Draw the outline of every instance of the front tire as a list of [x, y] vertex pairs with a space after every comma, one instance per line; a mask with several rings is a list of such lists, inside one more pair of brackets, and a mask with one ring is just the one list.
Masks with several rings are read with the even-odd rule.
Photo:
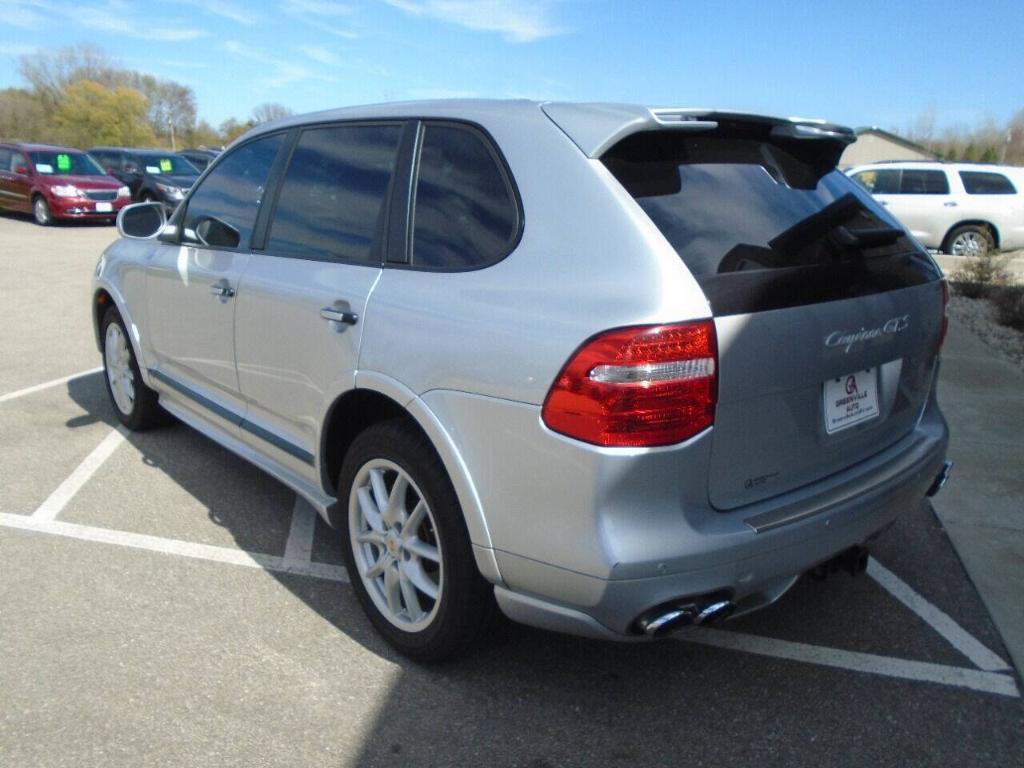
[[460, 505], [442, 463], [424, 436], [398, 419], [371, 426], [354, 440], [344, 460], [339, 479], [339, 502], [346, 507], [342, 527], [344, 558], [357, 598], [378, 632], [401, 654], [420, 662], [442, 661], [464, 653], [477, 638], [493, 612], [493, 590], [477, 570]]
[[123, 321], [116, 307], [109, 307], [104, 315], [101, 327], [103, 342], [104, 371], [108, 394], [115, 413], [122, 424], [132, 430], [141, 431], [158, 425], [164, 421], [164, 413], [158, 404], [158, 394], [144, 383]]
[[958, 256], [985, 256], [995, 249], [994, 239], [990, 230], [986, 227], [978, 225], [965, 225], [956, 228], [950, 232], [943, 246], [943, 251], [948, 254]]
[[47, 226], [53, 223], [53, 217], [46, 199], [42, 195], [37, 195], [33, 202], [33, 215], [36, 223], [41, 226]]

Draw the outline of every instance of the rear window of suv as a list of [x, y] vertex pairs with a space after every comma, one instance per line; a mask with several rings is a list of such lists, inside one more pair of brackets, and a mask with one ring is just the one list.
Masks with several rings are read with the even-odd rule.
[[1015, 194], [1017, 190], [1009, 179], [1002, 174], [991, 172], [960, 171], [959, 175], [968, 194]]
[[770, 141], [744, 138], [686, 136], [669, 132], [646, 132], [624, 139], [601, 159], [657, 226], [701, 285], [716, 314], [735, 314], [849, 298], [922, 283], [939, 278], [927, 256], [865, 190], [834, 168], [824, 173], [812, 159], [798, 158]]
[[900, 194], [949, 194], [950, 190], [948, 178], [943, 170], [903, 169], [900, 186]]

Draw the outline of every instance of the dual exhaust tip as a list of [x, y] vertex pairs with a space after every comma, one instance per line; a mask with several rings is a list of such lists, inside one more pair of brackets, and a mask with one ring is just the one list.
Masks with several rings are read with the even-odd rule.
[[700, 604], [691, 602], [667, 606], [660, 606], [644, 614], [635, 623], [640, 632], [651, 638], [661, 637], [688, 626], [706, 626], [728, 618], [735, 611], [735, 606], [730, 600], [715, 600]]
[[[634, 625], [642, 634], [652, 638], [661, 637], [688, 626], [705, 626], [724, 620], [734, 613], [736, 606], [730, 599], [709, 599], [656, 606], [639, 617]], [[810, 570], [810, 575], [816, 579], [823, 579], [832, 573], [843, 570], [853, 575], [859, 575], [866, 570], [869, 557], [867, 548], [856, 545]], [[952, 462], [946, 461], [926, 493], [927, 497], [933, 497], [942, 489], [949, 477], [953, 466]]]

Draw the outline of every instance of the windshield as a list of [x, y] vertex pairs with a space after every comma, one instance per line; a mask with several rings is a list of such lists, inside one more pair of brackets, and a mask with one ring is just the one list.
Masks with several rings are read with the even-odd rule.
[[134, 159], [140, 169], [151, 175], [199, 176], [199, 170], [184, 158], [170, 153], [148, 153], [135, 155]]
[[35, 151], [30, 153], [31, 159], [37, 173], [44, 175], [95, 175], [106, 176], [105, 171], [86, 153], [54, 150], [52, 151]]
[[716, 312], [732, 314], [753, 306], [764, 309], [828, 301], [903, 287], [936, 278], [926, 254], [864, 189], [836, 170], [818, 167], [769, 140], [725, 137], [689, 137], [663, 132], [630, 136], [601, 159], [659, 229], [701, 285]]

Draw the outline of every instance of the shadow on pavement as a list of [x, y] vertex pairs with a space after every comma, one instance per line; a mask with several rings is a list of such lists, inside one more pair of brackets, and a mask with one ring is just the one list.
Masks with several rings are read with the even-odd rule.
[[[958, 765], [1019, 764], [1024, 708], [1019, 700], [672, 641], [646, 644], [592, 642], [501, 622], [469, 658], [428, 668], [399, 657], [374, 632], [347, 585], [275, 572], [272, 577], [335, 628], [400, 670], [388, 692], [365, 690], [365, 699], [339, 703], [379, 712], [350, 766], [633, 766]], [[819, 645], [964, 667], [970, 665], [918, 618], [901, 607], [868, 578], [841, 575], [821, 583], [804, 579], [775, 606], [727, 625], [729, 629]], [[207, 509], [211, 521], [229, 531], [242, 549], [267, 552], [260, 526], [289, 530], [293, 494], [273, 479], [184, 425], [129, 435], [147, 465], [158, 468]], [[988, 619], [927, 502], [906, 513], [879, 542], [875, 554], [987, 644], [1002, 649]], [[69, 382], [68, 394], [87, 414], [68, 421], [69, 429], [98, 421], [116, 426], [100, 374]], [[264, 499], [258, 510], [239, 503], [239, 496]]]

